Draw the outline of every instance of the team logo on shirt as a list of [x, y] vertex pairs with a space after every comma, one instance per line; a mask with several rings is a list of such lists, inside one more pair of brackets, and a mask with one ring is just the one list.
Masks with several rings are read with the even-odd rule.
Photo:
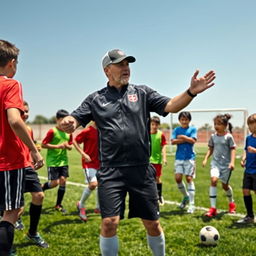
[[129, 95], [128, 96], [128, 100], [131, 102], [137, 102], [138, 100], [137, 94], [131, 94]]

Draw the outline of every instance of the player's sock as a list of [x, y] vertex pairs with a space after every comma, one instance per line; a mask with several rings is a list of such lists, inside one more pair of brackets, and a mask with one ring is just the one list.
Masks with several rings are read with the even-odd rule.
[[9, 222], [5, 221], [1, 221], [0, 224], [0, 255], [3, 256], [8, 256], [12, 246], [14, 237], [14, 226]]
[[59, 186], [58, 193], [57, 194], [57, 198], [56, 205], [61, 205], [65, 192], [66, 188], [66, 186]]
[[209, 192], [210, 202], [211, 207], [216, 208], [217, 192], [217, 187], [210, 186]]
[[98, 187], [96, 187], [95, 190], [96, 206], [96, 209], [100, 209], [99, 201], [98, 194]]
[[29, 211], [30, 217], [30, 223], [29, 234], [33, 236], [36, 235], [37, 231], [37, 229], [41, 213], [42, 207], [42, 205], [36, 205], [32, 203], [31, 202]]
[[51, 189], [51, 182], [49, 181], [47, 182], [45, 182], [42, 187], [43, 192], [44, 191], [50, 189]]
[[104, 256], [117, 256], [118, 254], [118, 247], [119, 247], [118, 243], [118, 239], [116, 235], [112, 237], [103, 237], [101, 234], [100, 236], [100, 245], [101, 255]]
[[229, 188], [226, 192], [226, 194], [228, 198], [229, 202], [233, 202], [234, 201], [233, 196], [233, 191], [231, 186], [229, 184]]
[[162, 197], [162, 183], [157, 183], [157, 187], [159, 199]]
[[88, 198], [92, 192], [93, 191], [88, 188], [90, 187], [86, 187], [83, 191], [82, 195], [80, 199], [80, 208], [85, 208], [85, 202]]
[[147, 234], [147, 238], [148, 244], [152, 251], [154, 256], [164, 256], [165, 254], [165, 237], [163, 232], [158, 236], [151, 236]]
[[189, 182], [191, 183], [188, 183], [188, 189], [190, 205], [194, 205], [195, 190], [195, 186], [193, 181]]
[[183, 181], [182, 182], [177, 184], [178, 186], [179, 191], [185, 196], [188, 196], [188, 191], [187, 193], [186, 187]]
[[247, 215], [250, 217], [254, 218], [253, 208], [253, 204], [252, 197], [251, 195], [247, 196], [244, 196], [244, 203], [247, 211]]

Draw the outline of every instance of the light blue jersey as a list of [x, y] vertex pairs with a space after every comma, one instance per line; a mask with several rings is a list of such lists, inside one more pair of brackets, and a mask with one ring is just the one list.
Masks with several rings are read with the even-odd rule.
[[[193, 146], [195, 145], [187, 142], [184, 143], [178, 144], [177, 145], [176, 156], [176, 160], [194, 160], [195, 158], [195, 153], [193, 150]], [[197, 130], [195, 127], [191, 126], [192, 127], [184, 128], [180, 127], [176, 127], [173, 131], [172, 135], [172, 139], [177, 139], [177, 136], [180, 135], [184, 135], [192, 138], [197, 139]]]

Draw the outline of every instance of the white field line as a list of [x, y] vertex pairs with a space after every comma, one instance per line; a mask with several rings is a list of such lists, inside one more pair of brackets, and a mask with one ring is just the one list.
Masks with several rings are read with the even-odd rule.
[[[67, 185], [68, 184], [75, 186], [82, 187], [86, 187], [87, 185], [79, 183], [67, 181]], [[165, 200], [166, 205], [167, 204], [180, 206], [179, 205], [181, 204], [178, 202], [173, 201]], [[242, 218], [243, 216], [244, 218], [245, 214], [235, 213], [236, 214], [231, 214], [227, 213], [228, 215]], [[195, 209], [202, 211], [207, 211], [208, 209], [209, 208], [199, 207], [201, 206], [196, 206]], [[47, 177], [39, 176], [40, 179], [48, 180], [48, 178]], [[218, 209], [218, 213], [223, 212], [227, 212], [224, 210]]]

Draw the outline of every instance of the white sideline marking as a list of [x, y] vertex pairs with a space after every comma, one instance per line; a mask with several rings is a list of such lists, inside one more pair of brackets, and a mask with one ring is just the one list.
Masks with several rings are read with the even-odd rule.
[[[87, 185], [79, 183], [78, 183], [67, 181], [67, 185], [68, 184], [80, 187], [86, 187]], [[181, 204], [178, 202], [173, 201], [165, 200], [165, 203], [172, 205], [176, 205], [178, 206]], [[238, 217], [244, 218], [245, 214], [235, 213], [236, 214], [231, 214], [227, 213], [227, 215]], [[195, 209], [202, 211], [206, 211], [209, 209], [207, 208], [196, 206]], [[38, 177], [41, 179], [48, 180], [48, 178], [41, 176]], [[223, 212], [227, 212], [224, 210], [219, 209], [218, 212], [218, 213]]]

